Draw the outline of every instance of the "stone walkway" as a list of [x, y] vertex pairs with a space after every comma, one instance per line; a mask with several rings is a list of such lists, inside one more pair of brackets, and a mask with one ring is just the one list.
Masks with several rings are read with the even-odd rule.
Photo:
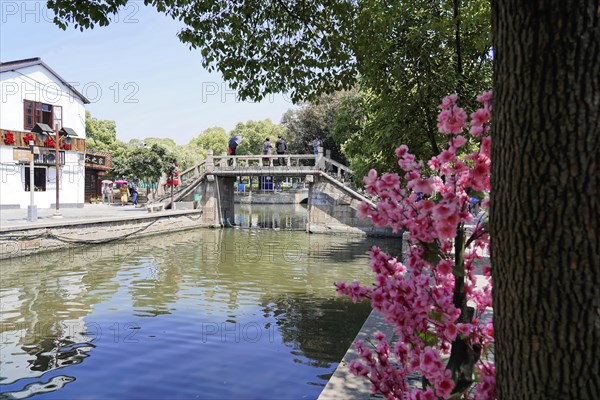
[[0, 210], [0, 229], [4, 229], [16, 227], [21, 227], [34, 224], [77, 221], [81, 221], [91, 219], [96, 220], [104, 218], [110, 219], [121, 217], [128, 219], [148, 214], [145, 207], [136, 208], [132, 205], [123, 206], [115, 204], [86, 204], [81, 208], [64, 208], [59, 210], [63, 217], [59, 219], [52, 218], [56, 209], [42, 208], [38, 208], [38, 220], [34, 222], [27, 221], [27, 208], [15, 209], [8, 209]]

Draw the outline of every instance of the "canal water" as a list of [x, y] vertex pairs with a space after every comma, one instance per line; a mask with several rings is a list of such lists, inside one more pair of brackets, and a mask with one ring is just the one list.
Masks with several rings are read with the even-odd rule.
[[77, 248], [16, 259], [0, 261], [0, 399], [44, 398], [65, 399], [316, 399], [371, 310], [367, 303], [356, 304], [335, 294], [333, 283], [340, 279], [372, 281], [367, 252], [373, 243], [399, 253], [399, 242], [345, 236], [309, 235], [302, 231], [306, 210], [298, 206], [236, 206], [238, 227], [230, 229], [198, 229], [129, 241]]

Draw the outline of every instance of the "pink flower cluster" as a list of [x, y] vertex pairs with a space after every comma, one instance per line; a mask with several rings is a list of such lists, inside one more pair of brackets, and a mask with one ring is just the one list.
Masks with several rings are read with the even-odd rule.
[[[489, 236], [480, 220], [476, 222], [468, 209], [469, 201], [474, 194], [490, 193], [490, 140], [491, 93], [487, 92], [477, 98], [484, 107], [471, 114], [470, 139], [460, 135], [467, 127], [467, 113], [457, 105], [457, 95], [451, 95], [443, 99], [438, 120], [439, 131], [449, 135], [448, 147], [427, 163], [433, 174], [425, 177], [422, 173], [424, 165], [403, 145], [396, 150], [403, 176], [393, 173], [379, 174], [373, 169], [363, 181], [367, 192], [379, 198], [375, 208], [363, 203], [357, 212], [361, 218], [370, 218], [375, 225], [391, 227], [395, 232], [404, 231], [410, 246], [401, 262], [375, 247], [370, 251], [371, 267], [375, 274], [375, 283], [369, 287], [341, 282], [336, 285], [338, 293], [350, 296], [354, 301], [369, 298], [373, 308], [381, 313], [395, 328], [397, 342], [392, 350], [382, 334], [377, 335], [373, 351], [361, 342], [355, 344], [362, 360], [353, 362], [350, 367], [353, 373], [370, 379], [373, 391], [381, 393], [388, 399], [407, 398], [416, 400], [449, 399], [455, 387], [452, 371], [444, 365], [454, 342], [460, 339], [473, 348], [481, 348], [481, 358], [476, 365], [475, 390], [462, 393], [465, 399], [493, 399], [495, 395], [493, 363], [484, 359], [494, 340], [493, 322], [483, 314], [491, 307], [491, 266], [479, 267], [482, 252], [489, 251]], [[466, 321], [463, 316], [466, 311], [456, 307], [453, 300], [458, 279], [464, 280], [464, 292], [469, 303], [474, 309], [474, 316]], [[462, 265], [456, 265], [455, 243], [457, 235], [467, 232]], [[407, 377], [417, 375], [424, 378], [422, 387], [410, 386]], [[465, 151], [470, 140], [479, 148], [473, 152]], [[487, 199], [481, 199], [484, 210], [490, 204]]]

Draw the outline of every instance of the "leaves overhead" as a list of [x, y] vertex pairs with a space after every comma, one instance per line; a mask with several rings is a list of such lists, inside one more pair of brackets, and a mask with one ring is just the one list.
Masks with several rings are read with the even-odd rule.
[[[491, 29], [489, 0], [397, 0], [393, 1], [363, 0], [144, 0], [145, 4], [182, 22], [185, 26], [179, 33], [179, 40], [201, 53], [203, 65], [210, 70], [217, 70], [242, 99], [260, 100], [269, 93], [289, 92], [295, 102], [318, 100], [321, 95], [358, 87], [360, 95], [357, 99], [339, 104], [341, 114], [330, 136], [360, 174], [374, 168], [385, 170], [396, 169], [396, 161], [389, 149], [406, 143], [419, 158], [430, 158], [445, 146], [445, 140], [436, 131], [437, 100], [455, 91], [463, 98], [471, 98], [491, 86]], [[127, 5], [127, 0], [50, 0], [47, 5], [55, 11], [57, 24], [65, 29], [70, 23], [81, 29], [108, 24], [115, 13]], [[300, 134], [290, 131], [290, 144]], [[311, 134], [304, 130], [301, 135]]]
[[[185, 27], [178, 33], [180, 40], [191, 48], [200, 50], [204, 67], [210, 70], [217, 69], [238, 93], [241, 99], [261, 100], [268, 93], [289, 92], [292, 99], [296, 101], [314, 97], [316, 93], [333, 91], [348, 88], [354, 84], [357, 74], [351, 45], [352, 35], [350, 30], [356, 13], [356, 5], [351, 1], [327, 0], [316, 1], [262, 0], [145, 0], [144, 3], [184, 23]], [[127, 4], [127, 0], [49, 0], [48, 7], [56, 13], [55, 23], [64, 29], [71, 24], [80, 29], [93, 28], [97, 23], [101, 26], [107, 25], [115, 14]]]

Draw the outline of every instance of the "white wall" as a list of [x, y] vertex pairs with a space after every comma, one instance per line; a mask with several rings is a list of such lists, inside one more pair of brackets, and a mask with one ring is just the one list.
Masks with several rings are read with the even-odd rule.
[[79, 138], [85, 138], [85, 110], [83, 101], [50, 72], [40, 65], [0, 73], [0, 129], [24, 131], [24, 99], [35, 101], [62, 107], [63, 114], [62, 121], [63, 126], [74, 129]]
[[[21, 164], [13, 160], [13, 148], [9, 146], [0, 146], [0, 204], [5, 206], [19, 204], [21, 208], [26, 208], [30, 203], [30, 192], [24, 190], [25, 182], [29, 177], [25, 177], [25, 168], [30, 164]], [[65, 165], [60, 167], [59, 182], [59, 204], [83, 205], [85, 180], [83, 163], [79, 161], [83, 154], [72, 151], [65, 151]], [[46, 192], [34, 192], [34, 201], [38, 208], [50, 208], [55, 201], [56, 192], [55, 167], [36, 165], [36, 167], [47, 167], [46, 178]]]

